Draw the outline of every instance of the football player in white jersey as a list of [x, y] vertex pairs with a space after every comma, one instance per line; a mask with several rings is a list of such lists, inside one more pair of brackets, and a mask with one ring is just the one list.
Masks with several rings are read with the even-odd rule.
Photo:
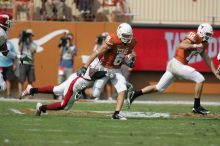
[[220, 76], [217, 71], [212, 60], [210, 58], [207, 53], [209, 39], [213, 36], [213, 29], [211, 25], [207, 23], [204, 23], [199, 25], [197, 32], [190, 32], [186, 35], [185, 39], [181, 42], [179, 44], [176, 50], [176, 53], [173, 59], [172, 59], [168, 62], [166, 71], [157, 84], [144, 87], [144, 88], [138, 91], [133, 91], [127, 94], [128, 98], [127, 99], [128, 106], [138, 97], [144, 94], [146, 94], [165, 91], [164, 90], [177, 78], [179, 78], [192, 81], [196, 83], [195, 88], [194, 106], [192, 110], [193, 113], [204, 114], [208, 114], [209, 110], [206, 109], [200, 105], [200, 98], [202, 94], [203, 85], [205, 80], [205, 79], [202, 74], [197, 71], [192, 67], [188, 65], [188, 63], [193, 56], [199, 54], [204, 60], [216, 78], [220, 80]]
[[[18, 59], [30, 61], [32, 59], [30, 59], [25, 55], [16, 54], [12, 52], [11, 52], [8, 50], [6, 42], [8, 37], [7, 33], [10, 27], [11, 27], [12, 21], [12, 16], [10, 14], [2, 12], [0, 12], [0, 51], [3, 55], [8, 57], [12, 59]], [[0, 91], [5, 91], [6, 88], [6, 84], [4, 80], [1, 71], [0, 74]]]

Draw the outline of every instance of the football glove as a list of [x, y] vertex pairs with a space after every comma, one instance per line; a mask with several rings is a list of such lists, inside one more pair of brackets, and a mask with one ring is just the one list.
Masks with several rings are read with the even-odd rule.
[[217, 72], [220, 76], [220, 64], [217, 69]]
[[126, 58], [124, 62], [128, 67], [133, 68], [134, 68], [136, 60], [136, 57], [134, 56], [130, 56], [132, 57], [128, 57], [127, 60]]
[[77, 72], [77, 76], [81, 76], [85, 74], [87, 70], [87, 68], [83, 66], [83, 67], [80, 68]]

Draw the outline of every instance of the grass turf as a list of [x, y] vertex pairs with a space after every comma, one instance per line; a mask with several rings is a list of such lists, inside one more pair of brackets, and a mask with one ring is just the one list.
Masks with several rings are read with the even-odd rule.
[[29, 110], [26, 114], [17, 114], [11, 111], [12, 108], [21, 111], [25, 111], [25, 109], [35, 108], [36, 103], [26, 102], [12, 102], [0, 101], [0, 145], [7, 146], [58, 146], [62, 145], [64, 146], [68, 145], [70, 146], [74, 145], [87, 146], [111, 146], [115, 145], [124, 146], [137, 146], [141, 145], [156, 146], [209, 146], [216, 146], [220, 145], [220, 130], [219, 132], [220, 124], [220, 108], [217, 106], [213, 106], [207, 107], [217, 116], [202, 116], [198, 115], [194, 116], [186, 116], [191, 114], [191, 106], [181, 105], [150, 105], [134, 104], [130, 110], [123, 108], [124, 111], [158, 112], [182, 115], [180, 116], [171, 116], [171, 118], [130, 118], [126, 121], [111, 120], [110, 115], [100, 114], [74, 114], [77, 110], [84, 111], [113, 111], [114, 104], [77, 103], [76, 103], [70, 112], [49, 112], [49, 114], [38, 117], [34, 116], [34, 111]]

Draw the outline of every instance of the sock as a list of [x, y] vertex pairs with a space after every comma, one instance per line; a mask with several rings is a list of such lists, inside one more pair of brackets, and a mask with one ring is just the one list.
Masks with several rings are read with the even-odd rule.
[[116, 111], [115, 110], [114, 115], [119, 114], [120, 111]]
[[142, 95], [143, 95], [143, 94], [142, 90], [138, 90], [140, 91], [135, 91], [133, 97], [131, 99], [131, 103], [138, 97]]
[[39, 108], [41, 109], [43, 113], [46, 113], [47, 109], [47, 105], [43, 105]]
[[194, 101], [194, 107], [196, 108], [200, 106], [200, 98], [195, 98]]
[[53, 93], [53, 90], [54, 86], [47, 86], [43, 87], [35, 89], [37, 92], [38, 93], [45, 93], [49, 94]]
[[60, 104], [63, 102], [57, 102], [47, 105], [47, 110], [61, 110], [65, 108]]
[[38, 88], [31, 88], [30, 91], [31, 96], [32, 95], [36, 93], [38, 93]]

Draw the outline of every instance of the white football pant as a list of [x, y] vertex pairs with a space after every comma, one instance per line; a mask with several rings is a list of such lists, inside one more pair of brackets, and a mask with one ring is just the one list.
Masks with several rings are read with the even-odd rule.
[[[114, 86], [117, 92], [119, 93], [123, 91], [127, 90], [126, 81], [125, 77], [122, 74], [121, 69], [112, 69], [104, 68], [105, 71], [115, 73], [115, 78], [109, 80], [111, 81], [111, 82]], [[93, 86], [93, 97], [99, 98], [102, 92], [104, 87], [109, 79], [109, 77], [106, 77], [96, 80]]]
[[193, 68], [188, 65], [185, 65], [180, 62], [174, 58], [168, 62], [166, 71], [163, 75], [160, 80], [157, 84], [156, 87], [159, 92], [161, 92], [165, 90], [176, 78], [188, 80], [193, 81], [197, 83], [200, 83], [205, 81], [205, 80], [202, 74], [197, 71]]

